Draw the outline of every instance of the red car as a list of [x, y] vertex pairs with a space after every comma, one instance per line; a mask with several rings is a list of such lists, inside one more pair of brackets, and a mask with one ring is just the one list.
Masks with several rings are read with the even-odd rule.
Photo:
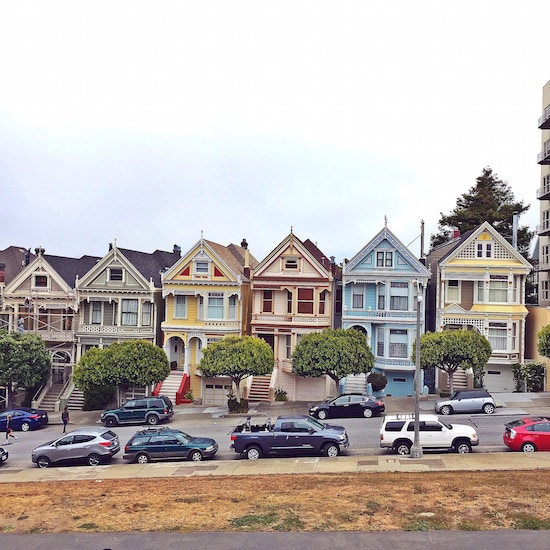
[[506, 424], [503, 439], [504, 444], [512, 450], [517, 451], [531, 452], [540, 451], [550, 451], [550, 417], [526, 417]]

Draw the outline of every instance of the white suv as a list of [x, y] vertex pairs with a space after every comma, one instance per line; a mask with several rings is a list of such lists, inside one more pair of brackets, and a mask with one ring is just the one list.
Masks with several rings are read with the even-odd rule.
[[[419, 444], [424, 449], [436, 449], [453, 450], [462, 454], [471, 452], [471, 447], [479, 445], [479, 438], [474, 428], [468, 425], [452, 424], [440, 421], [436, 414], [419, 414]], [[387, 415], [384, 419], [380, 429], [380, 447], [389, 448], [401, 455], [408, 455], [414, 441], [414, 414], [398, 414], [394, 415]]]

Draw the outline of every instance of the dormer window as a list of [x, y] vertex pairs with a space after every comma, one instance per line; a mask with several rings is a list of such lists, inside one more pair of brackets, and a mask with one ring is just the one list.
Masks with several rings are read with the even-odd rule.
[[492, 256], [492, 243], [488, 242], [478, 242], [477, 245], [477, 257], [480, 258], [491, 258]]
[[123, 270], [120, 268], [110, 268], [109, 271], [109, 281], [123, 281]]
[[385, 251], [378, 251], [376, 254], [377, 261], [376, 262], [377, 267], [393, 267], [393, 252], [389, 251], [383, 252]]
[[36, 288], [48, 288], [48, 276], [46, 275], [38, 275], [34, 274], [33, 287]]
[[284, 268], [286, 269], [297, 270], [298, 268], [298, 258], [285, 258], [284, 262]]
[[196, 261], [194, 265], [195, 269], [195, 274], [198, 275], [208, 275], [209, 273], [209, 263], [206, 261]]

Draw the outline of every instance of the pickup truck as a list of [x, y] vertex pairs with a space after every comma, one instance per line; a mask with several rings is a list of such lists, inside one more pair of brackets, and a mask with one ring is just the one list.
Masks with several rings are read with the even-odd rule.
[[349, 448], [349, 439], [344, 427], [324, 424], [307, 415], [295, 415], [291, 416], [279, 416], [273, 424], [269, 418], [265, 424], [252, 424], [249, 416], [246, 422], [237, 426], [231, 434], [231, 447], [234, 451], [247, 458], [253, 460], [272, 454], [280, 454], [290, 456], [316, 453], [329, 457], [335, 457], [339, 455], [340, 451]]

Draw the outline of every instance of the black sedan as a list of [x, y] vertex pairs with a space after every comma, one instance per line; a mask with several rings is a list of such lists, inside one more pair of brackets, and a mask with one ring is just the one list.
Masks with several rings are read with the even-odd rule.
[[324, 402], [312, 405], [309, 410], [310, 415], [321, 420], [328, 418], [347, 417], [362, 417], [369, 418], [375, 415], [380, 415], [385, 411], [385, 407], [382, 401], [363, 394], [344, 394]]

